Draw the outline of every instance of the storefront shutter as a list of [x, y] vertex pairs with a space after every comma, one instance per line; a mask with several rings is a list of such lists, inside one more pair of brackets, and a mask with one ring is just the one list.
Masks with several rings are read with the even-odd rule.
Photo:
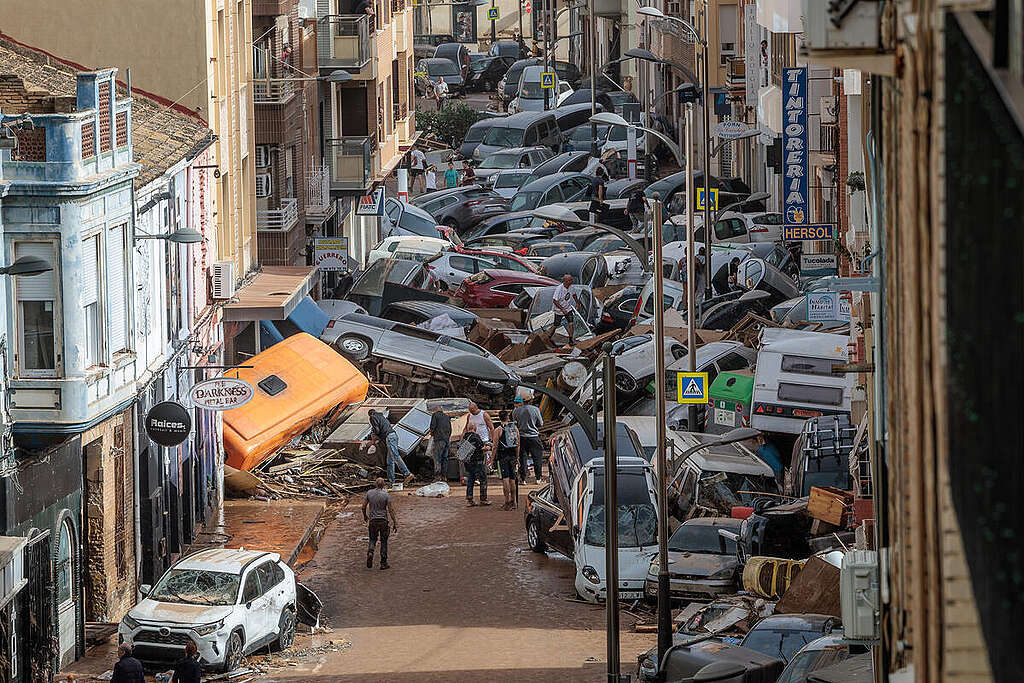
[[80, 294], [82, 307], [86, 307], [98, 302], [98, 255], [99, 235], [95, 235], [82, 241], [82, 288]]

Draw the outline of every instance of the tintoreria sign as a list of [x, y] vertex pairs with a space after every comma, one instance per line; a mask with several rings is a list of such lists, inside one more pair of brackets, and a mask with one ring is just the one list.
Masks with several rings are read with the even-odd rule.
[[219, 411], [232, 409], [243, 405], [253, 398], [254, 392], [252, 385], [243, 380], [231, 378], [217, 378], [202, 382], [193, 386], [190, 392], [190, 397], [193, 403], [198, 407]]
[[809, 223], [808, 208], [808, 189], [807, 76], [807, 67], [783, 68], [783, 88], [782, 92], [783, 120], [783, 151], [784, 225], [803, 225]]

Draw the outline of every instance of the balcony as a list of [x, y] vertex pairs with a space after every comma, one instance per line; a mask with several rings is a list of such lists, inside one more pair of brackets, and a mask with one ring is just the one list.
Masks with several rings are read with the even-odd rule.
[[282, 104], [289, 100], [297, 91], [296, 81], [290, 80], [262, 80], [254, 79], [253, 82], [254, 103], [259, 104]]
[[742, 57], [734, 57], [727, 57], [726, 66], [726, 75], [727, 85], [732, 89], [745, 89], [745, 59]]
[[307, 223], [313, 222], [318, 223], [330, 217], [335, 210], [335, 206], [330, 196], [331, 182], [330, 170], [326, 162], [318, 169], [313, 171], [307, 176], [306, 197], [305, 207], [306, 211]]
[[257, 210], [257, 227], [258, 231], [286, 232], [296, 225], [298, 221], [297, 198], [287, 198], [280, 200], [281, 208], [274, 210]]
[[835, 157], [837, 150], [837, 143], [838, 139], [837, 134], [837, 125], [835, 122], [819, 123], [819, 145], [821, 154]]
[[329, 15], [318, 19], [318, 51], [319, 67], [323, 70], [333, 70], [341, 68], [354, 71], [353, 77], [374, 78], [374, 73], [355, 73], [370, 65], [372, 70], [376, 65], [375, 60], [376, 45], [373, 39], [375, 28], [375, 15]]
[[366, 137], [349, 137], [326, 140], [328, 163], [330, 171], [330, 189], [336, 191], [353, 190], [364, 191], [372, 184], [376, 170], [375, 166], [379, 167], [376, 138], [372, 136]]

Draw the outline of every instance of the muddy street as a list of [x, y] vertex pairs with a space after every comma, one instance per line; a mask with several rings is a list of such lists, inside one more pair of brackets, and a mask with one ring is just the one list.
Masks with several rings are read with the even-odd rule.
[[[361, 498], [354, 498], [328, 530], [314, 559], [302, 570], [300, 578], [321, 596], [332, 631], [325, 639], [351, 643], [337, 651], [298, 660], [298, 666], [269, 672], [265, 680], [352, 681], [601, 681], [605, 668], [604, 608], [567, 601], [573, 596], [571, 561], [557, 555], [539, 555], [526, 548], [522, 514], [526, 490], [521, 488], [520, 510], [501, 511], [499, 483], [497, 506], [466, 508], [461, 487], [453, 487], [451, 498], [431, 499], [410, 495], [412, 491], [393, 493], [399, 524], [398, 533], [391, 536], [390, 570], [365, 568], [366, 531], [359, 509]], [[652, 646], [655, 636], [630, 633], [633, 618], [624, 613], [622, 643], [624, 670], [633, 670], [636, 654]]]

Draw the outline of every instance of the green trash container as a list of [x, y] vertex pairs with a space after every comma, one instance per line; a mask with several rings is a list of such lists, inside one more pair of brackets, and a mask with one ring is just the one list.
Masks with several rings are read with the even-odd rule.
[[723, 371], [716, 377], [709, 390], [709, 405], [705, 415], [705, 433], [723, 434], [735, 428], [749, 426], [754, 378], [752, 369], [742, 371]]

